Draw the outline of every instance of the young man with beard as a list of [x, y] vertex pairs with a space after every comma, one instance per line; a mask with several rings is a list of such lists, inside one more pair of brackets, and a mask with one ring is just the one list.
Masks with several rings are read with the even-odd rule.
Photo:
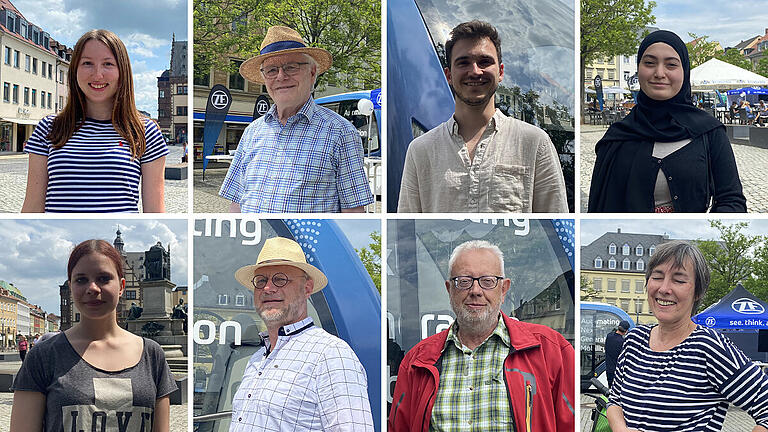
[[456, 25], [445, 45], [447, 67], [443, 70], [455, 97], [455, 113], [449, 120], [414, 140], [408, 147], [401, 186], [397, 212], [568, 212], [564, 180], [558, 155], [547, 134], [537, 127], [507, 116], [495, 108], [494, 94], [504, 75], [504, 66], [501, 62], [500, 38], [495, 28], [487, 22], [472, 21]]
[[449, 260], [450, 278], [445, 284], [456, 319], [449, 329], [425, 339], [408, 352], [400, 365], [388, 423], [389, 431], [399, 432], [479, 430], [486, 432], [515, 431], [519, 432], [546, 431], [572, 432], [575, 426], [574, 405], [574, 349], [557, 331], [545, 326], [521, 322], [502, 313], [500, 307], [512, 281], [504, 276], [503, 254], [497, 246], [482, 240], [471, 240], [455, 248]]
[[249, 360], [241, 383], [233, 399], [230, 432], [281, 431], [322, 431], [373, 432], [374, 428], [367, 391], [367, 376], [360, 361], [347, 343], [315, 326], [307, 311], [307, 301], [311, 294], [325, 287], [328, 278], [318, 269], [307, 263], [302, 247], [293, 240], [278, 237], [266, 240], [255, 264], [242, 267], [235, 272], [236, 281], [254, 291], [254, 304], [268, 331], [261, 334], [265, 344]]

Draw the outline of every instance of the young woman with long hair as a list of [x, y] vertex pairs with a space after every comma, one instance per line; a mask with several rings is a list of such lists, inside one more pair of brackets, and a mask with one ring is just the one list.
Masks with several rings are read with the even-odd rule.
[[25, 152], [29, 154], [27, 187], [22, 212], [138, 212], [139, 188], [140, 182], [143, 212], [164, 212], [164, 165], [168, 150], [158, 126], [150, 119], [142, 117], [135, 107], [132, 72], [126, 48], [115, 34], [107, 30], [91, 30], [83, 35], [75, 45], [67, 78], [69, 95], [66, 105], [58, 115], [50, 115], [41, 120], [25, 146]]
[[116, 308], [125, 288], [124, 273], [121, 254], [105, 240], [87, 240], [76, 246], [69, 257], [67, 275], [74, 305], [80, 313], [80, 321], [71, 328], [37, 344], [29, 353], [13, 383], [14, 396], [10, 432], [44, 431], [49, 432], [77, 430], [144, 430], [156, 432], [167, 432], [169, 428], [169, 396], [176, 388], [161, 347], [154, 341], [137, 336], [118, 326]]

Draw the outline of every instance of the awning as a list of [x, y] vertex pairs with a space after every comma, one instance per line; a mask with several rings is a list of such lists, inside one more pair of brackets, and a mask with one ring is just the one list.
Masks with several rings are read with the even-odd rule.
[[0, 118], [0, 121], [2, 121], [20, 124], [27, 125], [36, 125], [38, 124], [40, 120], [21, 119], [11, 118]]

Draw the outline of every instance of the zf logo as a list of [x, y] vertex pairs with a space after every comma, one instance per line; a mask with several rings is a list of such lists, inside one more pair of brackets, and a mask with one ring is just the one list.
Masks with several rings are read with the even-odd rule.
[[221, 90], [216, 90], [211, 96], [211, 102], [214, 107], [218, 109], [222, 109], [226, 107], [229, 101], [229, 97], [225, 92]]
[[759, 303], [749, 298], [742, 298], [733, 302], [731, 307], [735, 311], [739, 313], [752, 315], [755, 314], [761, 314], [766, 311], [763, 306]]
[[257, 112], [259, 115], [263, 115], [267, 113], [270, 107], [268, 102], [264, 100], [261, 100], [257, 102], [256, 106]]
[[706, 318], [705, 323], [708, 327], [714, 327], [716, 323], [716, 319], [715, 318], [710, 316]]

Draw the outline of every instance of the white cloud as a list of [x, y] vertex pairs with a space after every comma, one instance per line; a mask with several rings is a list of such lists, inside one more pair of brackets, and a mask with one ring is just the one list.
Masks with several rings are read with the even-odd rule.
[[137, 109], [149, 112], [153, 117], [157, 117], [157, 96], [158, 98], [157, 78], [164, 72], [160, 70], [151, 70], [138, 73], [134, 71], [133, 81], [134, 79], [134, 87]]
[[[132, 55], [150, 58], [157, 57], [161, 57], [154, 51], [161, 51], [165, 57], [165, 51], [170, 51], [169, 41], [153, 37], [147, 34], [141, 33], [133, 33], [122, 39], [127, 49]], [[162, 50], [158, 50], [158, 48], [163, 48]]]
[[91, 29], [83, 27], [83, 23], [86, 23], [88, 14], [86, 10], [77, 8], [71, 10], [67, 10], [64, 0], [48, 0], [42, 8], [40, 0], [14, 0], [14, 5], [28, 20], [50, 34], [55, 39], [61, 41], [73, 41], [72, 44], [86, 31]]

